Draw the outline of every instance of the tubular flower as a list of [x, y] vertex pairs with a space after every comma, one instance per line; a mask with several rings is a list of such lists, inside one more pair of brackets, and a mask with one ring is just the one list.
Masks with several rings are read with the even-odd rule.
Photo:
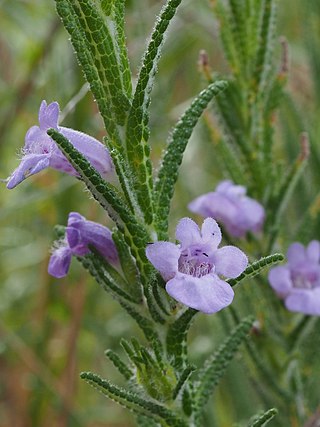
[[117, 265], [118, 263], [118, 256], [116, 248], [112, 238], [112, 233], [108, 228], [97, 223], [87, 220], [77, 212], [71, 212], [69, 216], [64, 239], [57, 242], [53, 250], [49, 263], [48, 270], [49, 274], [57, 278], [63, 277], [67, 275], [71, 263], [72, 255], [79, 256], [84, 256], [90, 252], [89, 245], [94, 246], [99, 252], [110, 264]]
[[113, 173], [113, 164], [107, 148], [101, 143], [94, 138], [81, 132], [68, 128], [58, 126], [59, 112], [59, 104], [56, 102], [47, 105], [46, 101], [42, 101], [39, 111], [39, 126], [33, 126], [28, 130], [26, 134], [24, 147], [22, 151], [23, 155], [20, 164], [14, 171], [8, 179], [6, 188], [11, 189], [15, 187], [28, 177], [39, 172], [47, 167], [51, 167], [55, 169], [76, 176], [80, 176], [62, 153], [56, 144], [47, 134], [47, 130], [51, 128], [56, 129], [68, 139], [79, 152], [81, 152], [104, 178]]
[[261, 230], [264, 221], [265, 213], [263, 206], [259, 203], [246, 195], [246, 188], [239, 185], [235, 185], [231, 180], [226, 180], [219, 183], [214, 192], [210, 192], [198, 197], [187, 206], [193, 212], [199, 214], [204, 217], [213, 217], [224, 225], [228, 233], [235, 237], [243, 237], [247, 231], [257, 232]]
[[205, 313], [210, 314], [217, 312], [227, 306], [232, 302], [234, 295], [233, 288], [222, 278], [234, 278], [241, 274], [247, 266], [248, 260], [245, 254], [239, 249], [233, 246], [226, 246], [218, 249], [222, 237], [220, 229], [216, 221], [211, 218], [206, 218], [203, 223], [201, 231], [195, 222], [189, 218], [182, 218], [178, 224], [176, 231], [176, 239], [181, 243], [177, 245], [169, 242], [161, 241], [148, 245], [146, 251], [147, 258], [160, 273], [166, 282], [166, 290], [172, 298], [190, 307]]
[[285, 307], [291, 311], [303, 313], [307, 315], [313, 315], [320, 316], [320, 242], [315, 240], [310, 242], [306, 248], [300, 243], [296, 242], [290, 245], [287, 252], [288, 263], [282, 266], [278, 266], [270, 270], [269, 275], [269, 281], [272, 287], [280, 298], [284, 300]]

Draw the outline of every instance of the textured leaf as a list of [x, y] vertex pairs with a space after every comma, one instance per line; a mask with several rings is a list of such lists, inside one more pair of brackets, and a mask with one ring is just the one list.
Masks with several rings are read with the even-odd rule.
[[150, 149], [147, 143], [149, 134], [148, 125], [148, 110], [150, 102], [150, 94], [152, 89], [154, 76], [156, 71], [165, 34], [170, 22], [174, 16], [181, 0], [168, 0], [161, 12], [151, 36], [147, 49], [144, 55], [132, 104], [127, 124], [126, 143], [128, 159], [136, 179], [136, 190], [141, 208], [144, 213], [146, 222], [150, 224], [153, 220], [152, 191], [153, 186], [152, 175], [152, 165], [149, 158]]
[[71, 37], [71, 41], [76, 52], [78, 60], [82, 67], [86, 78], [90, 85], [91, 90], [97, 102], [101, 114], [104, 120], [106, 128], [110, 136], [117, 145], [121, 145], [119, 130], [119, 125], [124, 125], [125, 113], [129, 108], [130, 104], [126, 94], [127, 84], [124, 83], [122, 69], [123, 65], [119, 64], [119, 52], [116, 51], [115, 38], [110, 34], [111, 26], [116, 33], [116, 27], [113, 22], [108, 24], [110, 28], [106, 25], [106, 21], [103, 16], [99, 13], [99, 8], [90, 0], [77, 0], [73, 1], [69, 0], [56, 0], [57, 11], [63, 22], [66, 29]]
[[134, 374], [131, 370], [120, 358], [115, 352], [109, 349], [105, 351], [105, 354], [113, 364], [124, 377], [126, 380], [130, 380], [134, 375]]
[[166, 341], [166, 346], [168, 355], [171, 360], [172, 358], [172, 365], [177, 369], [183, 369], [186, 359], [186, 339], [188, 330], [191, 324], [191, 321], [197, 312], [198, 311], [190, 308], [183, 313], [169, 326]]
[[219, 156], [225, 168], [228, 172], [230, 176], [233, 181], [240, 185], [246, 185], [246, 180], [245, 171], [243, 165], [239, 157], [239, 153], [235, 149], [230, 142], [230, 141], [226, 136], [222, 136], [220, 132], [216, 128], [216, 126], [211, 117], [211, 113], [204, 113], [204, 119], [205, 123], [210, 134], [210, 138], [213, 143], [213, 148], [218, 156]]
[[187, 366], [182, 373], [176, 386], [173, 392], [173, 394], [172, 398], [175, 400], [187, 382], [190, 376], [196, 369], [196, 367], [192, 365], [188, 366]]
[[131, 305], [123, 301], [120, 303], [123, 307], [131, 316], [136, 322], [143, 332], [146, 338], [152, 346], [156, 356], [158, 362], [162, 360], [162, 356], [163, 350], [161, 342], [157, 333], [155, 330], [153, 322], [148, 318], [141, 314]]
[[240, 71], [240, 65], [239, 60], [238, 53], [235, 47], [233, 36], [232, 27], [230, 24], [230, 15], [227, 11], [222, 1], [215, 1], [217, 2], [212, 2], [214, 7], [214, 11], [216, 15], [220, 22], [220, 36], [222, 41], [224, 53], [234, 74], [238, 75]]
[[156, 422], [153, 418], [145, 416], [139, 415], [136, 419], [138, 427], [160, 427], [160, 424]]
[[134, 298], [142, 300], [142, 292], [141, 285], [138, 272], [135, 261], [130, 252], [130, 249], [125, 241], [123, 236], [121, 232], [115, 231], [112, 235], [113, 240], [116, 246], [120, 261], [120, 264], [125, 277], [128, 284], [127, 291], [133, 294]]
[[116, 35], [113, 39], [113, 44], [114, 42], [116, 52], [119, 56], [120, 69], [123, 81], [123, 86], [126, 90], [128, 97], [131, 98], [132, 92], [132, 86], [130, 66], [128, 56], [125, 33], [124, 29], [125, 17], [125, 0], [94, 0], [98, 7], [101, 7], [102, 14], [106, 20], [106, 24], [110, 26], [112, 32], [116, 27]]
[[195, 392], [194, 399], [195, 411], [194, 416], [198, 426], [201, 418], [204, 406], [212, 393], [214, 388], [218, 383], [220, 379], [224, 374], [226, 370], [236, 353], [241, 343], [246, 340], [247, 335], [253, 324], [254, 318], [250, 317], [247, 317], [239, 324], [225, 341], [213, 355], [206, 361], [204, 366], [199, 373], [199, 377], [198, 381], [195, 385]]
[[270, 213], [267, 222], [267, 227], [270, 231], [269, 250], [272, 250], [272, 248], [278, 233], [280, 224], [283, 218], [283, 214], [286, 208], [296, 186], [306, 166], [310, 153], [309, 143], [307, 134], [303, 133], [301, 136], [301, 150], [296, 160], [289, 170], [280, 186], [279, 190], [270, 204]]
[[104, 141], [109, 148], [109, 152], [114, 164], [116, 172], [118, 178], [123, 192], [126, 198], [126, 200], [130, 208], [131, 212], [135, 214], [138, 218], [143, 219], [143, 215], [139, 206], [136, 195], [133, 182], [132, 176], [129, 170], [129, 166], [126, 159], [121, 153], [122, 150], [120, 150], [111, 143], [110, 139], [104, 137]]
[[246, 278], [251, 278], [261, 273], [261, 271], [265, 269], [267, 267], [272, 266], [284, 260], [284, 256], [283, 255], [279, 253], [275, 253], [266, 257], [264, 257], [257, 261], [250, 264], [249, 265], [241, 275], [234, 279], [230, 279], [226, 280], [231, 286], [234, 286]]
[[275, 25], [275, 20], [276, 6], [274, 0], [265, 0], [261, 2], [262, 4], [262, 13], [258, 37], [258, 48], [255, 61], [253, 80], [253, 84], [257, 89], [257, 93], [260, 93], [263, 89], [265, 85], [267, 77], [270, 72], [270, 63], [272, 52], [274, 47]]
[[163, 420], [169, 425], [173, 427], [187, 427], [187, 424], [172, 411], [161, 405], [156, 403], [153, 401], [143, 398], [137, 394], [123, 389], [101, 378], [97, 375], [90, 372], [82, 372], [80, 376], [92, 386], [116, 402], [134, 412], [143, 415], [149, 416], [156, 420], [156, 421]]
[[[119, 285], [119, 281], [115, 280], [116, 275], [113, 274], [114, 272], [110, 274], [111, 269], [115, 271], [111, 266], [106, 267], [106, 263], [102, 264], [97, 257], [97, 253], [96, 255], [90, 254], [83, 257], [77, 257], [85, 269], [87, 269], [92, 276], [102, 288], [113, 295], [120, 303], [124, 301], [128, 301], [132, 303], [137, 303], [137, 301], [130, 295], [122, 289]], [[120, 285], [123, 280], [123, 278], [120, 282]]]
[[277, 409], [273, 408], [272, 408], [268, 410], [261, 415], [256, 415], [258, 416], [254, 417], [254, 420], [248, 424], [248, 427], [261, 427], [266, 426], [269, 422], [269, 421], [273, 419], [276, 414], [278, 413]]
[[165, 239], [168, 226], [168, 220], [170, 205], [174, 190], [174, 186], [177, 180], [179, 168], [183, 159], [183, 155], [192, 132], [204, 110], [213, 97], [217, 95], [225, 89], [228, 84], [224, 81], [217, 81], [201, 92], [181, 118], [175, 127], [171, 136], [160, 167], [155, 188], [154, 202], [156, 211], [155, 214], [155, 227], [160, 234], [159, 237]]
[[247, 47], [247, 40], [246, 31], [247, 25], [244, 7], [244, 2], [241, 0], [229, 0], [230, 10], [230, 14], [231, 28], [233, 35], [233, 39], [235, 47], [235, 50], [238, 54], [243, 72], [242, 70], [242, 75], [246, 75], [246, 63], [248, 58]]

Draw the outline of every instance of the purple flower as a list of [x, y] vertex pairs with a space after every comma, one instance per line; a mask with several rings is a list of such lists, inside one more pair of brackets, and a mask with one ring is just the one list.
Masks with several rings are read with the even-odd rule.
[[181, 241], [179, 245], [162, 241], [147, 245], [146, 254], [148, 259], [160, 273], [166, 282], [166, 291], [176, 300], [190, 307], [208, 314], [214, 313], [229, 305], [232, 301], [234, 296], [233, 288], [220, 276], [227, 278], [234, 278], [241, 274], [247, 266], [248, 260], [245, 254], [239, 249], [233, 246], [228, 246], [218, 249], [222, 237], [220, 229], [215, 220], [211, 218], [206, 218], [203, 223], [201, 231], [195, 222], [189, 218], [182, 218], [178, 224], [176, 231], [176, 240]]
[[269, 275], [269, 280], [272, 287], [276, 292], [280, 298], [284, 300], [285, 305], [288, 310], [303, 313], [307, 315], [315, 315], [320, 316], [320, 241], [313, 240], [306, 248], [301, 244], [297, 242], [290, 245], [287, 252], [288, 263], [282, 266], [278, 266], [270, 270]]
[[246, 196], [246, 191], [245, 187], [238, 185], [229, 180], [224, 180], [217, 186], [216, 191], [208, 193], [198, 197], [187, 206], [193, 212], [199, 214], [204, 217], [213, 217], [224, 225], [228, 233], [235, 237], [243, 237], [247, 231], [257, 232], [261, 230], [264, 220], [265, 214], [263, 206], [256, 201]]
[[110, 263], [117, 266], [118, 262], [118, 256], [116, 248], [112, 238], [112, 233], [108, 228], [97, 223], [87, 220], [77, 212], [70, 212], [68, 220], [68, 225], [66, 228], [65, 238], [57, 242], [56, 246], [53, 251], [49, 262], [48, 271], [50, 275], [59, 278], [66, 276], [70, 266], [72, 255], [79, 256], [84, 256], [90, 252], [88, 245], [94, 246], [105, 259]]
[[56, 102], [47, 105], [46, 101], [42, 101], [39, 112], [39, 126], [32, 126], [27, 132], [25, 139], [25, 144], [23, 150], [23, 156], [19, 165], [8, 179], [7, 188], [12, 189], [28, 177], [39, 172], [47, 167], [51, 167], [58, 170], [76, 176], [80, 176], [62, 153], [56, 144], [46, 133], [48, 129], [52, 128], [56, 129], [66, 137], [72, 143], [75, 148], [85, 156], [101, 175], [104, 179], [113, 172], [113, 164], [107, 148], [101, 143], [94, 138], [81, 132], [68, 128], [58, 126], [59, 112], [59, 104]]

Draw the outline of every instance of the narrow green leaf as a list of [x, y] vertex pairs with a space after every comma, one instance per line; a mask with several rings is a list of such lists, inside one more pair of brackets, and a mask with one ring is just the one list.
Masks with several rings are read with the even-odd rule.
[[160, 427], [160, 423], [159, 425], [153, 418], [145, 416], [139, 415], [136, 418], [137, 423], [138, 427]]
[[137, 302], [133, 297], [126, 292], [120, 287], [118, 282], [114, 279], [113, 274], [110, 274], [109, 268], [115, 270], [110, 266], [106, 268], [106, 264], [101, 264], [97, 258], [97, 254], [89, 254], [84, 257], [77, 257], [78, 260], [83, 266], [91, 275], [104, 290], [112, 294], [120, 303], [126, 301], [137, 304]]
[[134, 360], [135, 356], [135, 352], [131, 347], [131, 346], [128, 341], [121, 337], [120, 344], [124, 350], [129, 360], [130, 360], [134, 363], [135, 363]]
[[225, 341], [211, 357], [206, 361], [204, 366], [199, 373], [198, 381], [195, 385], [195, 394], [194, 398], [195, 406], [195, 412], [194, 416], [198, 425], [203, 413], [203, 408], [220, 379], [224, 374], [228, 366], [233, 359], [241, 343], [246, 340], [247, 335], [251, 328], [254, 320], [251, 316], [246, 318], [239, 324]]
[[156, 420], [156, 421], [163, 420], [169, 425], [173, 427], [187, 427], [186, 423], [172, 411], [161, 405], [146, 399], [133, 392], [123, 389], [101, 378], [97, 375], [90, 372], [83, 372], [79, 375], [84, 380], [114, 401], [134, 412], [143, 415], [149, 416]]
[[182, 398], [182, 407], [185, 414], [189, 417], [192, 415], [194, 405], [193, 396], [192, 394], [189, 390], [187, 386], [183, 389]]
[[139, 275], [135, 261], [130, 252], [130, 250], [121, 232], [115, 231], [112, 235], [113, 240], [116, 246], [119, 257], [121, 267], [125, 277], [128, 284], [127, 291], [133, 295], [136, 300], [142, 300], [142, 290]]
[[272, 52], [274, 47], [275, 25], [275, 19], [276, 9], [275, 0], [262, 0], [262, 13], [259, 30], [258, 41], [258, 48], [256, 56], [253, 77], [253, 85], [257, 94], [262, 92], [270, 72], [270, 63]]
[[166, 347], [169, 358], [172, 359], [172, 365], [177, 369], [184, 369], [184, 363], [186, 360], [186, 338], [189, 327], [190, 329], [191, 322], [193, 318], [198, 311], [190, 308], [184, 312], [169, 326], [166, 341]]
[[238, 277], [234, 279], [229, 279], [225, 281], [231, 285], [229, 286], [234, 286], [246, 278], [251, 278], [261, 273], [261, 271], [265, 269], [267, 267], [272, 266], [284, 260], [284, 256], [283, 255], [279, 253], [275, 253], [266, 257], [264, 257], [252, 263], [246, 268], [244, 272], [239, 275]]
[[132, 94], [132, 86], [130, 66], [128, 56], [125, 33], [124, 29], [125, 17], [125, 0], [94, 0], [97, 5], [101, 7], [102, 14], [106, 20], [107, 27], [108, 25], [113, 33], [115, 27], [116, 29], [116, 35], [113, 39], [117, 54], [119, 55], [119, 59], [120, 69], [123, 80], [123, 86], [126, 90], [128, 97], [131, 98]]
[[110, 139], [104, 137], [104, 141], [108, 147], [111, 158], [115, 167], [116, 173], [120, 183], [121, 187], [131, 211], [135, 215], [143, 220], [143, 215], [140, 208], [136, 196], [132, 176], [129, 171], [129, 167], [126, 160], [119, 149], [111, 143]]
[[153, 292], [152, 286], [153, 285], [149, 283], [144, 289], [144, 295], [146, 299], [150, 313], [154, 321], [158, 323], [163, 324], [165, 323], [165, 320], [163, 316], [163, 312], [161, 308], [158, 304]]
[[148, 110], [150, 102], [150, 94], [152, 89], [154, 77], [156, 71], [165, 34], [170, 22], [174, 16], [181, 0], [168, 0], [166, 4], [163, 8], [157, 21], [149, 42], [148, 46], [143, 58], [141, 67], [135, 92], [127, 123], [126, 141], [127, 153], [128, 159], [136, 179], [136, 190], [139, 202], [147, 223], [152, 223], [153, 219], [152, 190], [153, 186], [152, 175], [152, 165], [149, 158], [150, 150], [147, 141], [149, 136], [148, 123]]
[[[154, 298], [157, 305], [161, 311], [165, 316], [170, 316], [170, 309], [168, 306], [168, 295], [164, 289], [160, 285], [158, 280], [155, 279], [151, 281], [151, 283], [152, 293]], [[163, 280], [162, 278], [159, 280]]]
[[[250, 357], [254, 363], [261, 376], [263, 384], [269, 386], [272, 391], [278, 395], [282, 399], [290, 401], [291, 397], [290, 393], [286, 390], [281, 388], [279, 384], [278, 378], [274, 378], [273, 372], [268, 367], [266, 362], [263, 358], [261, 354], [259, 354], [255, 345], [252, 340], [245, 340], [245, 346]], [[234, 309], [232, 305], [229, 308], [231, 314], [235, 322], [239, 324], [240, 319], [235, 309]]]
[[124, 125], [127, 112], [131, 104], [125, 94], [120, 64], [119, 53], [116, 51], [117, 27], [112, 19], [112, 15], [102, 17], [93, 1], [89, 0], [69, 0], [69, 3], [77, 17], [86, 37], [87, 45], [90, 50], [105, 91], [106, 101], [108, 100], [113, 106], [114, 119], [118, 125]]
[[172, 398], [175, 400], [187, 382], [192, 373], [196, 370], [196, 367], [193, 365], [189, 365], [191, 366], [187, 366], [182, 373], [176, 386], [173, 392]]
[[244, 76], [246, 75], [246, 65], [248, 56], [247, 49], [247, 38], [246, 31], [247, 25], [244, 6], [244, 2], [241, 0], [229, 0], [230, 12], [231, 29], [233, 33], [233, 39], [235, 50], [238, 54], [240, 61], [242, 70], [241, 75]]
[[249, 143], [242, 137], [246, 132], [246, 121], [244, 115], [243, 95], [240, 87], [238, 81], [230, 80], [224, 92], [216, 100], [214, 104], [214, 109], [217, 114], [220, 121], [226, 134], [232, 141], [234, 145], [248, 163], [249, 162], [251, 153]]
[[213, 148], [217, 154], [220, 158], [222, 163], [233, 181], [240, 185], [245, 185], [247, 180], [245, 174], [245, 170], [241, 161], [239, 154], [231, 144], [229, 140], [226, 136], [222, 136], [211, 119], [211, 115], [204, 113], [204, 120], [213, 143]]
[[300, 153], [288, 172], [280, 186], [280, 188], [273, 201], [271, 201], [270, 206], [271, 210], [267, 221], [266, 228], [270, 230], [269, 250], [272, 250], [275, 241], [278, 233], [280, 224], [283, 218], [283, 214], [298, 182], [307, 163], [310, 153], [308, 135], [304, 132], [301, 136], [301, 149]]
[[217, 81], [201, 92], [181, 118], [175, 127], [168, 143], [157, 178], [154, 194], [155, 216], [155, 226], [159, 234], [159, 238], [166, 237], [168, 225], [168, 220], [170, 205], [174, 190], [174, 186], [177, 180], [179, 168], [183, 159], [183, 155], [192, 132], [204, 110], [210, 101], [227, 87], [226, 81]]
[[105, 351], [105, 354], [113, 364], [124, 377], [126, 380], [130, 380], [134, 375], [134, 374], [115, 352], [110, 349]]
[[220, 23], [220, 35], [223, 46], [223, 50], [229, 63], [230, 67], [232, 71], [235, 75], [239, 75], [241, 67], [239, 61], [238, 53], [235, 47], [233, 36], [232, 27], [230, 24], [230, 15], [227, 11], [222, 1], [218, 0], [220, 1], [213, 2], [214, 12], [218, 19]]
[[106, 129], [110, 137], [120, 145], [121, 145], [121, 141], [114, 110], [111, 102], [110, 102], [106, 93], [102, 78], [101, 73], [97, 67], [97, 62], [95, 57], [88, 42], [84, 28], [82, 26], [78, 16], [74, 9], [75, 3], [73, 3], [69, 0], [56, 0], [56, 6], [57, 12], [63, 22], [63, 23], [71, 38], [71, 42], [75, 50], [79, 62], [82, 68], [87, 81], [90, 85], [90, 88], [97, 102], [99, 109], [104, 121]]
[[156, 355], [158, 361], [162, 359], [163, 350], [161, 342], [157, 333], [154, 328], [154, 323], [148, 318], [139, 313], [133, 306], [123, 301], [120, 303], [136, 322], [143, 332], [146, 338], [151, 345]]
[[274, 417], [278, 412], [276, 408], [271, 408], [262, 414], [254, 417], [253, 421], [248, 424], [248, 427], [263, 427], [267, 425]]

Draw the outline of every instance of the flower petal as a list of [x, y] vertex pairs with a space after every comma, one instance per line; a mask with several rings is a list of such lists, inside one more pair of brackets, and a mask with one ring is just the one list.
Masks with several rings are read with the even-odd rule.
[[233, 187], [233, 182], [230, 180], [223, 180], [219, 182], [219, 183], [216, 187], [215, 191], [225, 194], [227, 191]]
[[181, 244], [181, 250], [183, 250], [187, 247], [197, 243], [201, 240], [200, 230], [197, 224], [191, 219], [187, 217], [186, 218], [182, 218], [179, 222], [176, 228], [176, 238]]
[[288, 249], [287, 254], [288, 263], [292, 266], [297, 266], [297, 264], [306, 260], [306, 255], [304, 246], [300, 243], [298, 242], [294, 242], [296, 243], [291, 244]]
[[221, 241], [222, 237], [221, 231], [220, 228], [217, 223], [213, 218], [206, 218], [203, 223], [201, 230], [201, 234], [204, 242], [202, 243], [210, 243], [211, 246], [212, 244], [212, 249], [213, 249], [217, 248]]
[[178, 271], [178, 262], [181, 252], [179, 247], [169, 242], [156, 242], [147, 246], [146, 251], [146, 255], [148, 259], [159, 272], [165, 281], [172, 279]]
[[241, 202], [240, 209], [242, 214], [240, 223], [239, 227], [246, 231], [250, 230], [253, 231], [260, 231], [262, 227], [265, 217], [265, 211], [262, 205], [256, 201], [248, 197], [242, 197]]
[[166, 289], [169, 295], [181, 303], [207, 314], [212, 314], [228, 306], [232, 302], [234, 295], [232, 288], [225, 282], [220, 279], [215, 275], [208, 275], [198, 278], [188, 275], [179, 273], [174, 278], [167, 282]]
[[310, 242], [306, 249], [307, 257], [309, 260], [319, 264], [320, 258], [320, 242], [316, 240], [314, 240]]
[[288, 310], [303, 313], [307, 315], [311, 315], [320, 316], [320, 288], [314, 288], [316, 289], [301, 290], [301, 289], [293, 291], [285, 300], [285, 304]]
[[50, 154], [29, 154], [24, 156], [21, 161], [19, 166], [15, 169], [9, 178], [7, 184], [7, 189], [12, 189], [28, 177], [39, 172], [45, 168], [49, 167], [50, 161]]
[[50, 258], [48, 268], [48, 273], [52, 276], [57, 278], [61, 278], [67, 275], [70, 265], [72, 256], [70, 248], [66, 246], [55, 249]]
[[73, 255], [82, 256], [83, 256], [89, 253], [88, 242], [86, 244], [83, 240], [80, 231], [73, 227], [66, 227], [66, 234], [67, 240]]
[[70, 212], [68, 220], [68, 225], [66, 229], [66, 233], [67, 239], [73, 254], [83, 256], [89, 252], [88, 244], [94, 246], [111, 264], [118, 264], [118, 255], [117, 250], [112, 238], [112, 232], [107, 227], [95, 222], [87, 220], [82, 216], [75, 212]]
[[292, 290], [293, 286], [292, 282], [289, 268], [285, 266], [279, 266], [272, 268], [269, 273], [268, 278], [272, 288], [274, 289], [280, 298], [285, 298], [288, 294]]
[[114, 173], [114, 168], [112, 160], [110, 155], [106, 146], [94, 138], [88, 135], [78, 131], [69, 128], [63, 127], [59, 127], [58, 129], [72, 144], [80, 153], [84, 155], [91, 164], [100, 174], [104, 178], [108, 177]]
[[224, 246], [214, 252], [212, 256], [212, 260], [216, 268], [216, 273], [224, 276], [228, 278], [234, 278], [240, 275], [244, 271], [248, 264], [248, 259], [246, 255], [242, 251], [236, 247], [232, 246]]
[[59, 109], [59, 105], [57, 102], [53, 102], [48, 105], [47, 105], [46, 101], [43, 100], [40, 106], [39, 113], [39, 125], [40, 129], [45, 131], [49, 129], [50, 128], [57, 128], [60, 110]]

